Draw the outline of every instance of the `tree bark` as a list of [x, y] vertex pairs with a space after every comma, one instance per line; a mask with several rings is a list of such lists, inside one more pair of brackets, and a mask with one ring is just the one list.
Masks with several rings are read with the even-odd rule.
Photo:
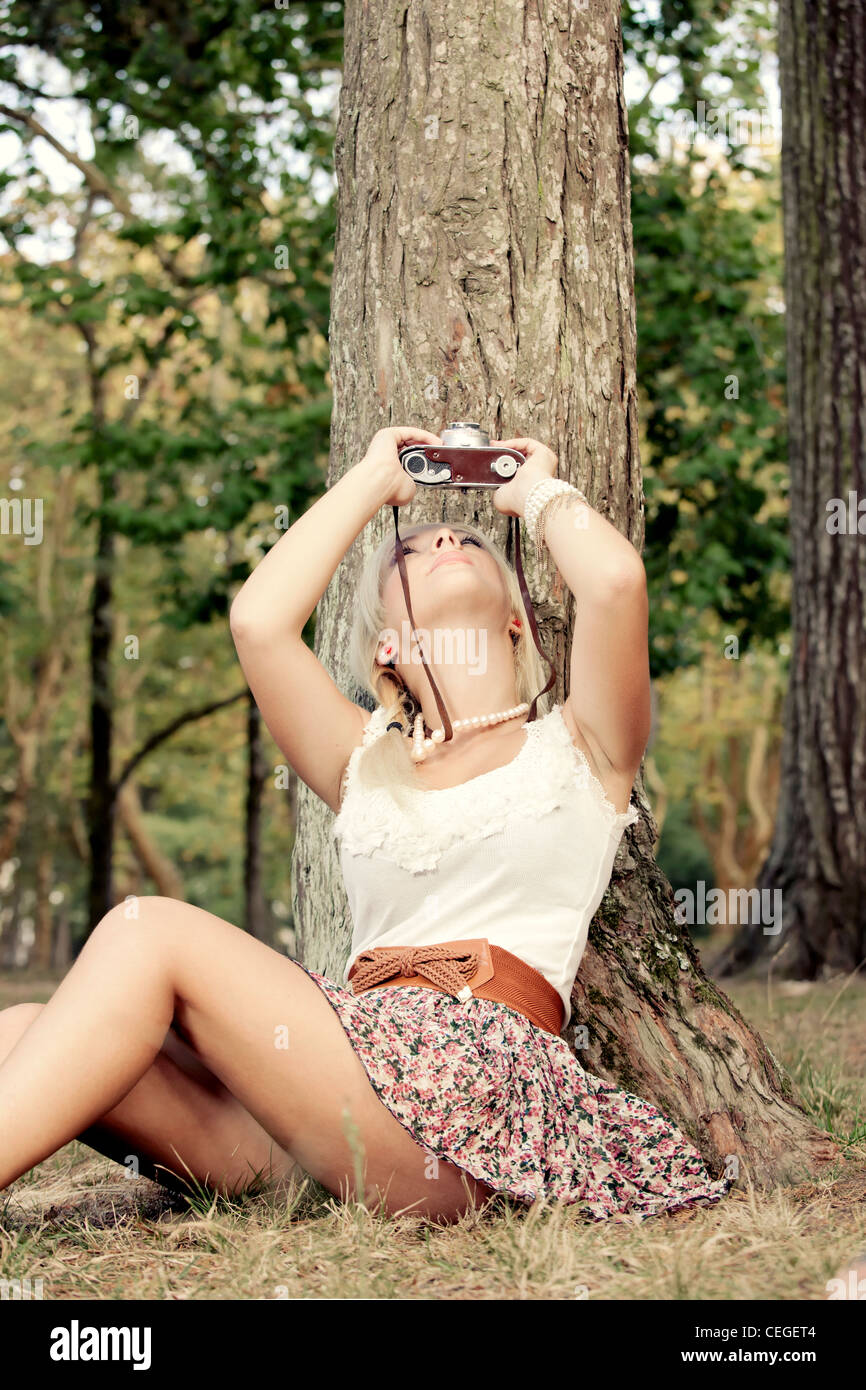
[[[379, 0], [346, 5], [345, 60], [336, 143], [338, 202], [330, 342], [334, 403], [329, 485], [362, 456], [374, 431], [385, 425], [414, 423], [437, 431], [449, 420], [478, 420], [496, 438], [530, 435], [546, 442], [559, 454], [559, 470], [641, 550], [644, 526], [638, 443], [630, 190], [619, 5], [613, 0], [486, 9], [479, 0], [395, 7]], [[596, 1075], [638, 1091], [682, 1125], [715, 1170], [729, 1154], [756, 1184], [792, 1175], [835, 1152], [792, 1099], [790, 1083], [728, 999], [707, 981], [685, 927], [674, 925], [672, 890], [653, 860], [654, 827], [645, 800], [641, 822], [626, 833], [578, 975], [570, 1040], [581, 1024], [579, 1059]], [[293, 882], [299, 954], [306, 964], [339, 981], [350, 941], [350, 922], [326, 804], [301, 786]], [[317, 611], [316, 654], [351, 698], [367, 703], [348, 679], [344, 656], [356, 576], [365, 555], [393, 524], [385, 507], [345, 556]], [[574, 602], [549, 560], [539, 565], [527, 546], [527, 574], [545, 644], [561, 676], [550, 699], [563, 699]], [[503, 544], [507, 525], [485, 493], [418, 489], [411, 520], [476, 518]]]
[[245, 812], [245, 850], [244, 873], [245, 929], [262, 942], [269, 938], [269, 915], [264, 900], [261, 854], [262, 808], [263, 791], [267, 772], [261, 729], [261, 714], [251, 693], [247, 705], [247, 740], [248, 756], [247, 789]]
[[[115, 538], [111, 523], [102, 512], [98, 518], [89, 638], [91, 764], [87, 811], [90, 866], [88, 905], [89, 929], [93, 928], [113, 905], [112, 886], [112, 863], [116, 810], [116, 794], [111, 771], [113, 736], [114, 700], [111, 661], [114, 627], [112, 610], [115, 560]], [[116, 480], [112, 465], [98, 461], [100, 501], [103, 505], [116, 497]], [[101, 381], [92, 398], [101, 403]], [[98, 418], [101, 424], [105, 414], [101, 413]]]
[[[866, 410], [866, 266], [862, 250], [866, 242], [866, 17], [859, 0], [780, 0], [779, 41], [783, 123], [782, 176], [786, 270], [793, 652], [785, 707], [779, 806], [772, 846], [758, 881], [760, 889], [783, 894], [782, 932], [768, 935], [760, 921], [742, 929], [722, 958], [718, 970], [725, 976], [754, 962], [758, 970], [803, 979], [818, 979], [860, 968], [866, 961], [866, 696], [862, 683], [866, 662]], [[833, 498], [844, 511], [846, 529], [833, 530]]]

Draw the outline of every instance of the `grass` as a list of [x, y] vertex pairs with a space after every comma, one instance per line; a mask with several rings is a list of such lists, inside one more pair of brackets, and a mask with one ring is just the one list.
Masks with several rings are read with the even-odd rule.
[[[762, 1194], [740, 1189], [717, 1205], [654, 1218], [638, 1226], [586, 1222], [573, 1208], [542, 1202], [524, 1210], [507, 1204], [447, 1226], [409, 1215], [389, 1219], [356, 1203], [343, 1204], [310, 1178], [288, 1190], [251, 1190], [232, 1200], [200, 1189], [183, 1198], [145, 1179], [128, 1178], [124, 1169], [75, 1140], [0, 1194], [0, 1279], [41, 1280], [44, 1299], [254, 1300], [339, 1298], [428, 1299], [827, 1300], [827, 1283], [866, 1252], [866, 1122], [862, 1081], [866, 1059], [866, 983], [765, 984], [746, 980], [722, 985], [789, 1073], [808, 1112], [842, 1145], [843, 1159], [826, 1178]], [[0, 982], [0, 1008], [23, 999], [48, 1000], [57, 983], [15, 976]]]

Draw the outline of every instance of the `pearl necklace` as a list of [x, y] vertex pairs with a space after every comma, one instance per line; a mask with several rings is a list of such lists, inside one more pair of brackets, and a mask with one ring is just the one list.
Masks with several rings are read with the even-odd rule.
[[[509, 709], [485, 715], [477, 715], [452, 722], [452, 731], [465, 727], [491, 727], [497, 724], [517, 717], [529, 709], [529, 704], [525, 701]], [[415, 718], [413, 733], [412, 762], [421, 763], [426, 759], [428, 750], [443, 742], [445, 738], [445, 729], [434, 729], [431, 736], [425, 737], [423, 731], [423, 719], [420, 713]]]

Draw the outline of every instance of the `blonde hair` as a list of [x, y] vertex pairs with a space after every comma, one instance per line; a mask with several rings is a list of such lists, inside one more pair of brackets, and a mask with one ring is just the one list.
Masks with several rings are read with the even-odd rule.
[[[398, 802], [407, 808], [401, 788], [418, 787], [407, 737], [422, 706], [393, 669], [378, 665], [376, 659], [386, 621], [382, 590], [396, 546], [396, 538], [391, 534], [374, 550], [363, 567], [353, 601], [354, 617], [350, 633], [348, 661], [352, 677], [385, 711], [385, 722], [397, 721], [402, 729], [391, 729], [366, 748], [358, 761], [357, 777], [363, 788], [387, 786]], [[530, 702], [547, 680], [548, 673], [534, 643], [517, 576], [501, 548], [480, 529], [466, 522], [455, 523], [454, 531], [474, 536], [497, 564], [512, 612], [521, 619], [521, 634], [513, 634], [517, 702]], [[400, 530], [402, 542], [441, 523], [420, 523]], [[419, 663], [420, 679], [428, 680], [424, 667]]]

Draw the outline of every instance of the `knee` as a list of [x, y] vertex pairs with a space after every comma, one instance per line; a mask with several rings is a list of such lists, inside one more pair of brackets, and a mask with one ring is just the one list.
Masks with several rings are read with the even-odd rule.
[[175, 900], [157, 895], [128, 895], [124, 900], [114, 905], [103, 917], [97, 925], [104, 923], [127, 923], [139, 921], [151, 922], [158, 919], [167, 907], [178, 906]]
[[27, 1002], [10, 1006], [0, 1011], [0, 1052], [6, 1052], [12, 1047], [20, 1036], [42, 1011], [44, 1004], [32, 1002]]
[[128, 945], [131, 949], [146, 948], [161, 944], [170, 924], [164, 907], [174, 901], [157, 895], [130, 896], [110, 909], [100, 920], [87, 939], [114, 949]]
[[44, 1007], [44, 1003], [26, 1002], [10, 1006], [0, 1011], [0, 1020], [7, 1022], [16, 1021], [28, 1024], [35, 1019]]

